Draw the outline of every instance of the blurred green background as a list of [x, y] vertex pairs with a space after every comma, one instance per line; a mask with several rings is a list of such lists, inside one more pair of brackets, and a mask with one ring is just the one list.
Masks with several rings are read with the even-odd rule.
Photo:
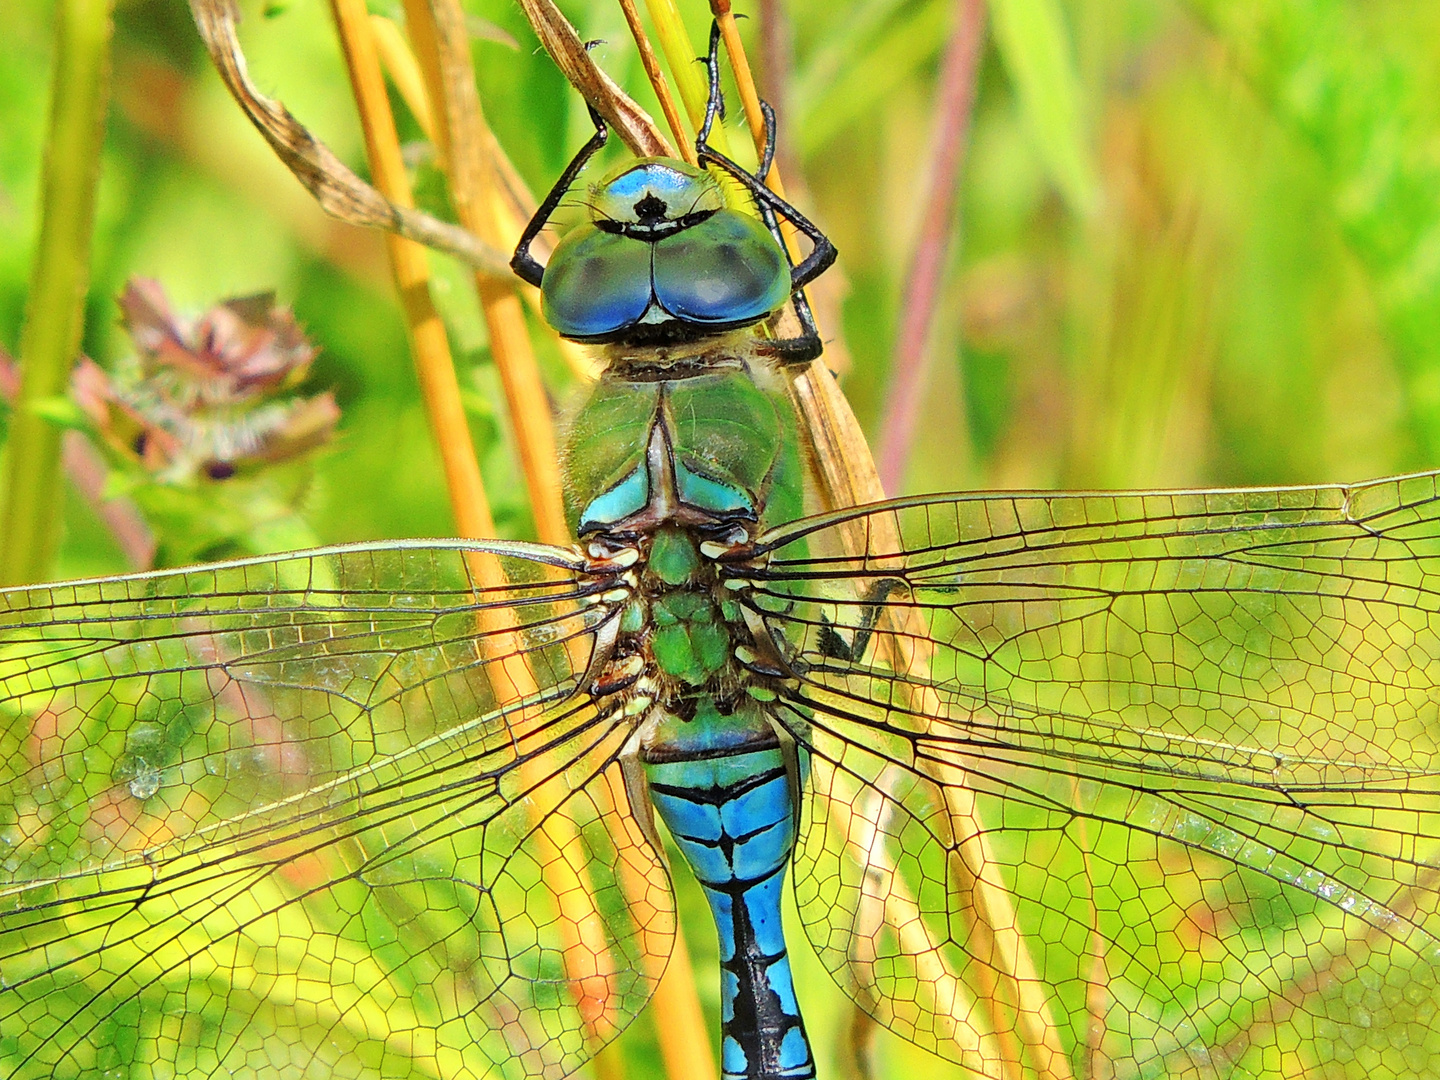
[[[904, 490], [1264, 484], [1351, 480], [1440, 465], [1440, 5], [1430, 0], [996, 0], [986, 44], [947, 272], [930, 344], [930, 385]], [[84, 350], [105, 367], [130, 350], [114, 300], [131, 275], [157, 277], [178, 309], [194, 313], [227, 296], [276, 289], [322, 349], [306, 389], [334, 391], [343, 412], [337, 439], [320, 453], [285, 538], [317, 542], [449, 534], [452, 523], [379, 237], [325, 218], [244, 120], [209, 66], [182, 0], [120, 0]], [[747, 1], [745, 34], [785, 30], [789, 45], [752, 48], [762, 90], [779, 108], [784, 170], [795, 199], [835, 240], [842, 257], [817, 300], [846, 391], [873, 439], [924, 197], [937, 64], [956, 5], [948, 0], [790, 0], [764, 21]], [[42, 0], [4, 0], [0, 15], [0, 345], [15, 353], [33, 251], [52, 46], [52, 5]], [[500, 140], [534, 191], [541, 194], [589, 132], [584, 112], [510, 0], [469, 0], [482, 100]], [[241, 32], [255, 78], [363, 175], [359, 127], [326, 5], [315, 0], [246, 0]], [[441, 257], [432, 265], [501, 533], [526, 538], [532, 531], [469, 274]], [[646, 106], [654, 105], [617, 7], [607, 2], [561, 2], [604, 66]], [[82, 500], [71, 495], [55, 577], [121, 571], [119, 551]], [[421, 200], [444, 202], [417, 127], [396, 97], [396, 114], [412, 147]], [[568, 371], [536, 331], [556, 403], [570, 387]], [[698, 1], [686, 7], [694, 40], [703, 42], [708, 13]], [[844, 1021], [837, 1007], [810, 1020], [826, 1039]], [[400, 18], [399, 2], [371, 0], [371, 11]]]
[[[1064, 64], [1017, 80], [1015, 57], [987, 44], [949, 267], [931, 343], [931, 387], [905, 489], [1286, 483], [1351, 480], [1440, 463], [1440, 5], [1423, 2], [1074, 0], [1020, 5], [1058, 17]], [[113, 300], [131, 274], [158, 277], [177, 307], [194, 312], [225, 296], [275, 288], [322, 348], [309, 387], [336, 391], [343, 411], [339, 440], [319, 457], [303, 516], [319, 541], [448, 534], [450, 519], [378, 237], [324, 218], [235, 108], [211, 70], [181, 0], [121, 0], [84, 350], [105, 366], [129, 349]], [[838, 244], [842, 318], [826, 323], [849, 396], [873, 438], [924, 191], [934, 75], [954, 4], [938, 0], [793, 1], [783, 6], [794, 45], [782, 85], [767, 85], [764, 48], [753, 48], [763, 91], [778, 105], [791, 187]], [[0, 18], [0, 342], [14, 353], [37, 230], [36, 203], [52, 41], [49, 3], [9, 0]], [[477, 69], [490, 121], [534, 191], [542, 192], [587, 133], [584, 114], [510, 0], [475, 0]], [[243, 4], [242, 36], [257, 80], [363, 173], [359, 130], [326, 6], [311, 0]], [[437, 284], [503, 532], [524, 537], [530, 529], [468, 275], [437, 257]], [[584, 37], [606, 39], [595, 55], [644, 102], [652, 101], [614, 4], [565, 4]], [[58, 575], [118, 569], [101, 533], [78, 507], [70, 515]], [[556, 400], [564, 400], [566, 369], [547, 365]], [[702, 42], [706, 10], [693, 4], [691, 33]], [[420, 136], [396, 99], [403, 136]], [[376, 0], [371, 9], [399, 17], [399, 3]], [[1074, 98], [1072, 125], [1052, 107]], [[422, 163], [418, 187], [436, 186]]]

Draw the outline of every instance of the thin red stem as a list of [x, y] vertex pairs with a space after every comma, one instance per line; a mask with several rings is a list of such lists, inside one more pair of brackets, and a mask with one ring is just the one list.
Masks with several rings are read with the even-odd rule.
[[896, 342], [876, 458], [880, 479], [888, 495], [898, 493], [913, 443], [928, 376], [928, 345], [953, 234], [958, 231], [954, 209], [969, 135], [985, 28], [984, 0], [957, 0], [956, 24], [946, 48], [935, 101], [936, 130], [929, 167], [929, 193], [916, 248], [904, 288], [902, 322]]

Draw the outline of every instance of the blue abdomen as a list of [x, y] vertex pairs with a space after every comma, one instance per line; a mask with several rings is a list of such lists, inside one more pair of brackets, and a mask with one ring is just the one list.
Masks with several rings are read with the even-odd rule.
[[781, 924], [780, 901], [785, 872], [795, 841], [795, 798], [779, 741], [769, 732], [738, 747], [651, 745], [643, 755], [653, 803], [695, 874], [711, 906], [719, 932], [722, 979], [722, 1070], [725, 1080], [808, 1080], [815, 1076], [814, 1060], [799, 1012]]

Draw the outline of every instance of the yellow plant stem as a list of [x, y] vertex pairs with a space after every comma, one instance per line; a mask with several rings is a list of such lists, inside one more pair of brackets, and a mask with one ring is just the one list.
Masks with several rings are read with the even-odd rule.
[[619, 0], [620, 5], [648, 78], [655, 92], [680, 153], [685, 161], [692, 165], [698, 164], [692, 139], [687, 135], [673, 95], [660, 67], [658, 59], [645, 32], [633, 0]]
[[62, 430], [38, 411], [37, 406], [66, 394], [71, 369], [81, 341], [106, 103], [109, 95], [113, 0], [61, 0], [56, 9], [56, 45], [44, 170], [40, 238], [32, 270], [19, 351], [21, 383], [11, 420], [0, 501], [0, 585], [32, 583], [47, 578], [58, 537], [63, 496], [60, 459]]
[[[430, 294], [428, 267], [424, 247], [389, 233], [386, 239], [397, 289], [404, 313], [421, 390], [436, 437], [459, 535], [474, 538], [494, 536], [494, 526], [463, 408], [445, 329]], [[396, 205], [414, 206], [383, 79], [378, 53], [364, 0], [330, 0], [362, 124], [371, 172], [376, 188]]]
[[[400, 27], [388, 17], [371, 14], [370, 18], [382, 65], [425, 135], [439, 151], [440, 137], [436, 130], [432, 103], [418, 62]], [[491, 139], [490, 154], [501, 180], [497, 190], [501, 235], [517, 236], [535, 209], [535, 201], [501, 147]], [[593, 381], [599, 374], [598, 363], [582, 346], [557, 336], [555, 340], [564, 361], [578, 380]], [[517, 282], [519, 295], [538, 317], [540, 312], [539, 290]], [[540, 258], [549, 251], [544, 234], [533, 245]]]
[[682, 928], [677, 925], [669, 962], [655, 990], [650, 1006], [667, 1075], [674, 1080], [714, 1080], [716, 1069], [708, 1032], [697, 992], [695, 977]]
[[382, 15], [370, 14], [370, 21], [372, 33], [382, 65], [424, 134], [439, 151], [441, 143], [437, 135], [433, 109], [418, 62], [408, 46], [402, 29], [394, 20]]
[[[464, 13], [457, 0], [406, 0], [407, 25], [432, 106], [438, 147], [449, 178], [451, 197], [462, 225], [488, 243], [507, 251], [518, 241], [518, 228], [511, 236], [493, 153], [486, 152], [494, 141], [483, 116], [474, 80]], [[475, 283], [489, 332], [491, 352], [502, 381], [539, 540], [560, 545], [571, 542], [564, 512], [557, 448], [550, 406], [538, 368], [520, 298], [513, 285], [477, 273]]]

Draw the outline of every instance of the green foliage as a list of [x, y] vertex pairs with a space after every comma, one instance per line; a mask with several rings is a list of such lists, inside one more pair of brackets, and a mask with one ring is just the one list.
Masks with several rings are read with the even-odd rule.
[[1098, 190], [1080, 106], [1080, 90], [1059, 0], [992, 0], [991, 7], [995, 43], [1016, 94], [1022, 116], [1050, 176], [1075, 211], [1085, 213], [1092, 208]]

